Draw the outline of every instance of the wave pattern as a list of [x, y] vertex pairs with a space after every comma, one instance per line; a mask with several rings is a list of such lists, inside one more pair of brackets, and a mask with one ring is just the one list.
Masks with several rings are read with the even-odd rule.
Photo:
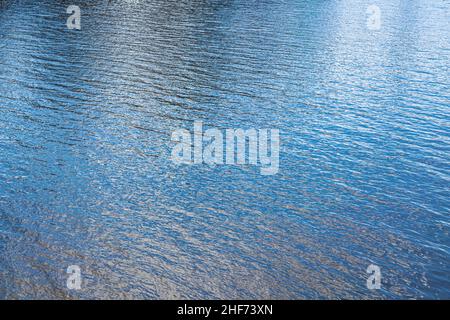
[[[366, 29], [366, 9], [370, 1], [218, 0], [82, 1], [82, 30], [66, 29], [68, 1], [12, 1], [0, 9], [0, 297], [5, 299], [36, 298], [103, 298], [107, 299], [172, 298], [450, 298], [449, 268], [450, 150], [449, 110], [450, 8], [448, 1], [379, 1], [383, 24], [379, 32]], [[192, 129], [193, 120], [202, 120], [206, 126], [220, 128], [280, 128], [282, 144], [279, 175], [261, 176], [258, 168], [247, 166], [176, 166], [170, 161], [171, 133], [178, 128]], [[76, 263], [83, 271], [83, 290], [66, 290], [66, 268]], [[381, 267], [383, 287], [378, 292], [366, 289], [366, 267], [372, 263]]]

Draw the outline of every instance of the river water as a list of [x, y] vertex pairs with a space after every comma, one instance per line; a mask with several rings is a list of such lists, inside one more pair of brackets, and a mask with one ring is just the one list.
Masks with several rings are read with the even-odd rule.
[[[0, 298], [6, 299], [267, 298], [382, 298], [450, 298], [450, 217], [450, 81], [450, 2], [442, 0], [344, 0], [263, 0], [49, 1], [0, 1]], [[281, 141], [279, 171], [273, 175], [261, 175], [258, 165], [179, 165], [171, 162], [172, 132], [181, 128], [192, 131], [194, 121], [202, 121], [205, 128], [279, 128]], [[66, 7], [74, 3], [81, 7], [81, 30], [68, 30]], [[81, 267], [81, 290], [67, 289], [68, 265]], [[368, 267], [372, 263], [381, 270], [381, 290], [367, 289]], [[380, 9], [380, 30], [369, 29], [367, 8], [375, 2]]]

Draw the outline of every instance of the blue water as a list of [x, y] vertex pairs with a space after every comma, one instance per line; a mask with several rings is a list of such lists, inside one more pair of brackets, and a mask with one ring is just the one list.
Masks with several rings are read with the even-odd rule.
[[[66, 29], [66, 9], [73, 1], [1, 1], [0, 16], [0, 299], [90, 299], [259, 298], [314, 299], [374, 298], [379, 299], [450, 298], [449, 262], [450, 254], [450, 2], [442, 0], [310, 0], [223, 0], [91, 1], [78, 1], [82, 14], [81, 31]], [[180, 128], [191, 130], [196, 120], [211, 128], [278, 128], [281, 133], [280, 167], [277, 175], [263, 176], [257, 166], [205, 165], [176, 165], [169, 159], [173, 147], [170, 133]], [[381, 267], [381, 290], [368, 290], [366, 269], [371, 263]], [[79, 264], [82, 274], [82, 290], [68, 290], [66, 269]], [[381, 30], [368, 30], [366, 8], [374, 3], [381, 8]]]

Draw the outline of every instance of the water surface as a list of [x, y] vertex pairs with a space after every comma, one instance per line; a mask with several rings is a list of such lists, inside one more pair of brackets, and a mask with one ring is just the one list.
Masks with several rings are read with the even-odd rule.
[[[368, 30], [366, 9], [373, 1], [240, 0], [148, 1], [78, 1], [82, 11], [81, 31], [66, 29], [66, 9], [73, 1], [16, 1], [8, 1], [0, 10], [0, 299], [72, 298], [147, 299], [198, 298], [450, 298], [449, 263], [450, 133], [449, 122], [450, 2], [441, 0], [377, 1], [383, 15], [380, 31]], [[281, 132], [280, 172], [274, 176], [262, 176], [257, 166], [177, 166], [170, 161], [171, 133], [178, 128], [191, 129], [196, 119], [213, 128], [278, 128]], [[82, 291], [66, 289], [67, 266], [80, 265], [83, 277]], [[381, 266], [382, 290], [370, 291], [366, 286], [368, 264]]]

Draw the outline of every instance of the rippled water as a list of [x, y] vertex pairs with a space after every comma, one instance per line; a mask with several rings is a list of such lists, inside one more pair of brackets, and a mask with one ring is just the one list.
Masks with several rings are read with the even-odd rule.
[[[66, 29], [66, 9], [73, 1], [10, 1], [2, 1], [0, 24], [0, 298], [450, 298], [449, 263], [450, 130], [449, 123], [450, 2], [442, 0], [376, 1], [381, 10], [381, 31], [368, 30], [366, 9], [373, 1], [225, 0], [78, 1], [82, 12], [81, 31]], [[182, 127], [191, 130], [195, 119], [215, 128], [279, 128], [281, 133], [280, 172], [274, 176], [262, 176], [256, 166], [174, 165], [170, 160], [172, 131]], [[67, 266], [80, 265], [82, 272], [82, 291], [66, 289]], [[367, 265], [376, 263], [382, 271], [382, 290], [367, 290]]]

